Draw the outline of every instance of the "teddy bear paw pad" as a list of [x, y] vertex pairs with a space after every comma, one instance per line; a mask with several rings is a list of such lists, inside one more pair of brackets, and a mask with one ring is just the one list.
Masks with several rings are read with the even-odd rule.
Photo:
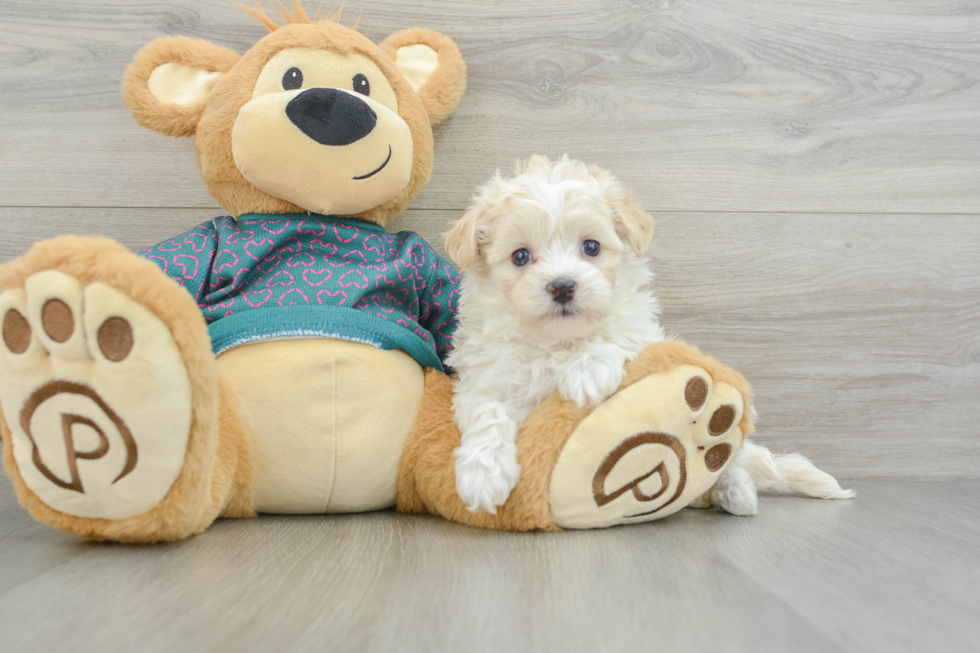
[[620, 391], [591, 413], [569, 437], [552, 475], [550, 493], [553, 518], [558, 525], [567, 528], [593, 528], [658, 519], [678, 511], [692, 502], [713, 485], [741, 443], [742, 433], [739, 427], [744, 405], [742, 397], [734, 387], [726, 383], [715, 382], [705, 370], [691, 365], [681, 365], [668, 371], [651, 375]]
[[15, 465], [26, 486], [44, 503], [55, 510], [77, 517], [119, 519], [143, 513], [161, 501], [181, 472], [191, 426], [191, 390], [187, 371], [170, 331], [149, 310], [103, 282], [84, 286], [72, 276], [50, 270], [30, 275], [23, 288], [8, 290], [0, 294], [0, 407], [10, 433]]

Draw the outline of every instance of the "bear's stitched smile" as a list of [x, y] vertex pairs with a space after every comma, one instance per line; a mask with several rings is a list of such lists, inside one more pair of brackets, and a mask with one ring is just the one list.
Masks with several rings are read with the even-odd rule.
[[379, 167], [372, 171], [364, 175], [352, 177], [353, 180], [362, 180], [371, 177], [381, 171], [389, 162], [391, 158], [392, 154], [392, 149], [389, 144], [389, 151], [387, 157], [383, 163]]

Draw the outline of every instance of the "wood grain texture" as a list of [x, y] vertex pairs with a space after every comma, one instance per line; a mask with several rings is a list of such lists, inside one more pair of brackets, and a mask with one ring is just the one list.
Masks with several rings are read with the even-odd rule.
[[[976, 0], [717, 0], [480, 2], [374, 0], [348, 9], [348, 25], [361, 10], [360, 29], [376, 40], [415, 23], [446, 32], [458, 42], [470, 69], [470, 87], [456, 115], [436, 130], [436, 173], [414, 206], [423, 209], [462, 209], [473, 187], [497, 167], [509, 168], [516, 156], [567, 153], [615, 169], [654, 210], [980, 213], [980, 5]], [[118, 80], [137, 49], [158, 36], [182, 34], [245, 50], [265, 32], [227, 0], [175, 0], [134, 3], [124, 0], [2, 0], [0, 8], [0, 205], [19, 206], [205, 207], [214, 206], [195, 170], [192, 142], [171, 140], [137, 127], [120, 103]]]
[[[657, 217], [658, 231], [649, 255], [667, 329], [746, 373], [757, 391], [761, 441], [779, 451], [800, 450], [859, 490], [853, 502], [764, 497], [754, 519], [688, 509], [659, 523], [591, 532], [508, 534], [481, 531], [432, 518], [385, 514], [220, 521], [202, 536], [168, 547], [89, 545], [36, 523], [17, 505], [9, 481], [0, 475], [0, 640], [4, 651], [550, 651], [975, 651], [980, 640], [980, 481], [980, 464], [980, 0], [550, 0], [489, 2], [372, 0], [359, 5], [348, 1], [346, 24], [362, 10], [361, 29], [375, 40], [416, 23], [454, 37], [469, 65], [470, 87], [456, 114], [436, 129], [436, 166], [429, 186], [391, 228], [417, 230], [443, 254], [440, 232], [463, 211], [475, 186], [523, 154], [569, 154], [613, 169]], [[108, 235], [137, 251], [219, 214], [196, 171], [192, 141], [163, 138], [137, 126], [118, 99], [121, 73], [139, 47], [164, 34], [205, 38], [243, 52], [265, 32], [226, 0], [0, 0], [0, 264], [20, 254], [36, 241], [65, 233]]]
[[[662, 320], [667, 330], [742, 371], [754, 385], [761, 417], [757, 439], [777, 451], [802, 451], [832, 473], [853, 477], [980, 478], [980, 292], [980, 216], [693, 214], [656, 214], [658, 229], [648, 258], [658, 276], [655, 287], [664, 309]], [[21, 253], [34, 241], [65, 233], [114, 235], [136, 251], [207, 220], [214, 211], [165, 209], [5, 209], [0, 226], [0, 263]], [[449, 211], [408, 210], [390, 228], [422, 233], [445, 257], [440, 234], [459, 213]]]
[[325, 517], [275, 517], [217, 523], [207, 533], [177, 545], [152, 547], [89, 545], [33, 523], [14, 503], [5, 478], [0, 489], [0, 613], [5, 651], [372, 651], [612, 651], [641, 650], [749, 652], [820, 651], [975, 651], [980, 631], [980, 553], [975, 545], [980, 521], [980, 482], [859, 481], [854, 501], [830, 502], [793, 498], [762, 498], [759, 516], [745, 519], [708, 511], [686, 510], [661, 522], [605, 530], [546, 534], [508, 534], [483, 531], [433, 518], [382, 513]]

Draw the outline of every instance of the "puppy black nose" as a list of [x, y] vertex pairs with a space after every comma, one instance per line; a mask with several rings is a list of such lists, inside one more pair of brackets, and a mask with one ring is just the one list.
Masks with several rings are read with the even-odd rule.
[[546, 288], [554, 301], [560, 304], [564, 304], [573, 300], [576, 285], [575, 281], [568, 279], [556, 279], [547, 284]]
[[351, 94], [331, 88], [311, 88], [297, 95], [287, 104], [286, 114], [290, 121], [305, 134], [322, 145], [342, 146], [353, 143], [368, 135], [374, 128], [377, 122], [377, 115], [367, 103]]

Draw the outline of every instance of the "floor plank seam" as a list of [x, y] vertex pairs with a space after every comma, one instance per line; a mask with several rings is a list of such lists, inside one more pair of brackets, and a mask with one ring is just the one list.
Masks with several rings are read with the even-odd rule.
[[[898, 216], [921, 217], [980, 217], [980, 208], [970, 212], [907, 212], [885, 211], [830, 211], [814, 210], [810, 211], [760, 210], [742, 210], [728, 211], [691, 209], [687, 210], [668, 210], [652, 208], [643, 208], [648, 212], [654, 214], [687, 215], [796, 215], [819, 216]], [[0, 209], [87, 210], [140, 210], [201, 211], [212, 210], [220, 213], [224, 211], [221, 207], [213, 206], [100, 206], [78, 205], [0, 205]], [[449, 207], [419, 207], [409, 206], [403, 213], [426, 211], [431, 212], [465, 212], [469, 206]]]

